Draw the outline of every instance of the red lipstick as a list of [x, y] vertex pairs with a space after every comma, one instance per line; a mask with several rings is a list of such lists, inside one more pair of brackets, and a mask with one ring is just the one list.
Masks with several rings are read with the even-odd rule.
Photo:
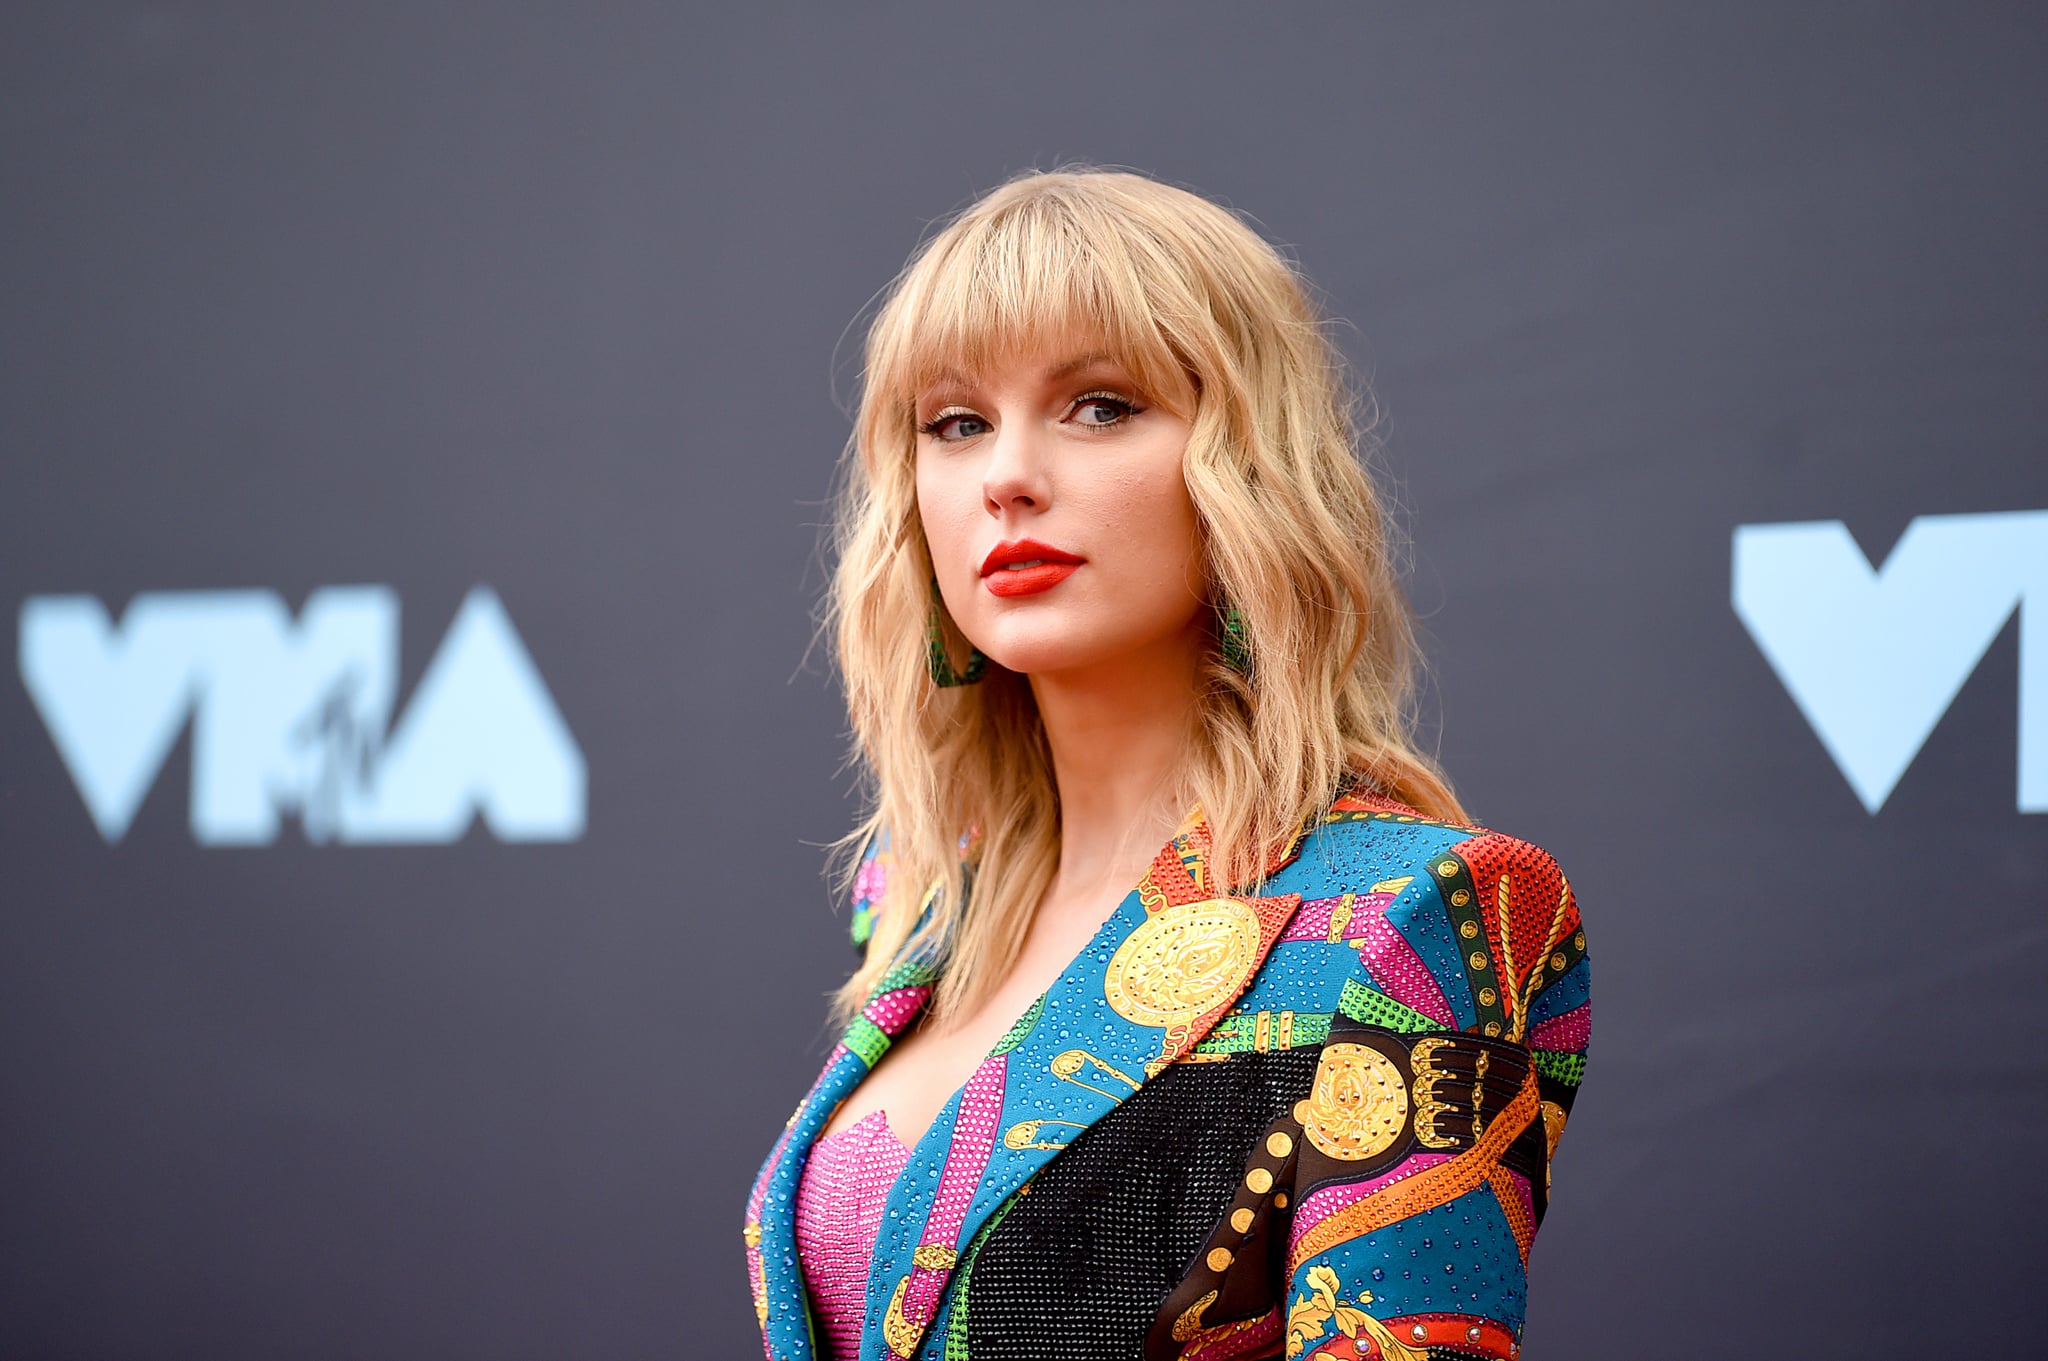
[[1025, 596], [1049, 590], [1071, 575], [1086, 559], [1032, 539], [1000, 542], [986, 558], [981, 568], [982, 578], [990, 593], [1003, 597]]

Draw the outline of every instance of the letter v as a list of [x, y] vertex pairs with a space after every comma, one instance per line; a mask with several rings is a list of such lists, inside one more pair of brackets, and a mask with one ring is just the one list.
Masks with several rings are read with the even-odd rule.
[[104, 840], [119, 843], [191, 712], [201, 679], [202, 638], [190, 627], [176, 597], [147, 592], [133, 599], [118, 630], [98, 598], [82, 594], [29, 597], [18, 616], [18, 664], [20, 675]]

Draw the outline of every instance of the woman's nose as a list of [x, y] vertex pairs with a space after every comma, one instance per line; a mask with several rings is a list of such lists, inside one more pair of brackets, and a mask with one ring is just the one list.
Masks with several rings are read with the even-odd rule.
[[985, 501], [990, 512], [998, 514], [1011, 508], [1044, 509], [1050, 500], [1050, 484], [1046, 440], [1050, 438], [1028, 419], [1013, 419], [1002, 423], [998, 428], [984, 473], [983, 486]]

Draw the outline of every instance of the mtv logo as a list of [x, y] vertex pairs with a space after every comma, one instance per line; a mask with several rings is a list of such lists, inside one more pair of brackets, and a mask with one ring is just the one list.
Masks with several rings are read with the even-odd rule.
[[1742, 525], [1733, 532], [1733, 608], [1869, 813], [1877, 813], [2014, 610], [2020, 610], [2019, 710], [2017, 728], [2018, 810], [2048, 813], [2048, 616], [2048, 511], [1921, 516], [1912, 521], [1880, 569], [1872, 567], [1840, 521]]
[[295, 622], [278, 594], [265, 590], [137, 594], [117, 627], [99, 600], [83, 595], [30, 597], [19, 615], [19, 672], [103, 838], [119, 842], [189, 717], [192, 724], [190, 826], [203, 845], [263, 845], [277, 839], [281, 810], [296, 810], [309, 840], [348, 843], [448, 843], [460, 838], [477, 815], [503, 841], [568, 841], [582, 836], [586, 812], [586, 762], [496, 594], [481, 584], [469, 592], [396, 727], [391, 724], [398, 673], [399, 599], [384, 586], [328, 587], [313, 591]]

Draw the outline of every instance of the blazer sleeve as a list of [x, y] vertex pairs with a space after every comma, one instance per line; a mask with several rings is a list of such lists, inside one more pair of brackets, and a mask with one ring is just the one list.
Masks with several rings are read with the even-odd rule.
[[[1518, 1353], [1526, 1305], [1526, 1263], [1550, 1194], [1550, 1164], [1583, 1074], [1590, 1030], [1589, 966], [1576, 901], [1554, 858], [1532, 844], [1489, 832], [1417, 867], [1430, 885], [1407, 902], [1396, 949], [1364, 950], [1318, 1058], [1311, 1094], [1292, 1113], [1300, 1133], [1284, 1267], [1286, 1355], [1332, 1361], [1422, 1361], [1430, 1354], [1510, 1358]], [[1420, 1011], [1392, 995], [1431, 999]], [[1427, 968], [1434, 990], [1411, 971]]]

